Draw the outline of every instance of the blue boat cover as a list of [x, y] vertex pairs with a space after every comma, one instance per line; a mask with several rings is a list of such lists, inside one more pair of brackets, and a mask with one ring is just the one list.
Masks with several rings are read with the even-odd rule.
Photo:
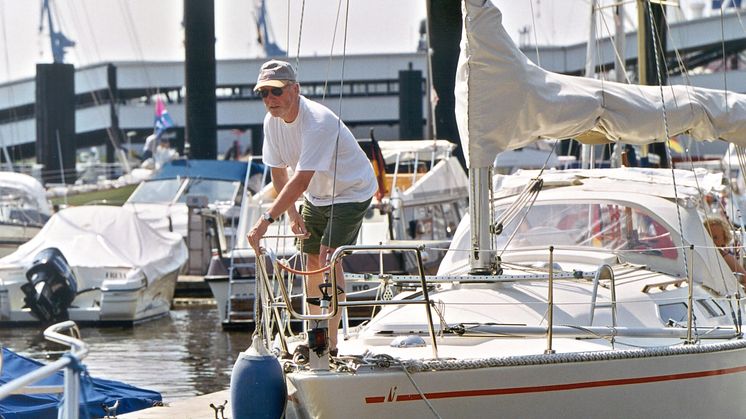
[[[248, 163], [243, 161], [227, 160], [194, 160], [178, 159], [167, 163], [157, 172], [153, 176], [151, 179], [169, 179], [181, 177], [223, 180], [244, 182]], [[264, 167], [261, 163], [251, 162], [251, 174], [262, 173]]]
[[[142, 389], [120, 382], [96, 378], [84, 378], [81, 399], [80, 417], [104, 417], [106, 413], [101, 405], [112, 406], [118, 399], [120, 403], [116, 411], [117, 415], [148, 408], [158, 404], [163, 400], [160, 393], [154, 391]], [[58, 408], [61, 404], [62, 394], [32, 394], [28, 395], [12, 395], [0, 401], [0, 418], [9, 419], [56, 419], [58, 415]], [[2, 347], [3, 362], [0, 377], [0, 386], [42, 366], [40, 362], [22, 356]], [[31, 385], [34, 386], [63, 385], [64, 372], [60, 371], [56, 374]], [[88, 416], [86, 416], [84, 405], [87, 406]]]

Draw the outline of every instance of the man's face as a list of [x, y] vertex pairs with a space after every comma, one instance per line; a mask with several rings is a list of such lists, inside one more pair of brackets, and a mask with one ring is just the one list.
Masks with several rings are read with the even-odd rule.
[[294, 83], [290, 83], [281, 88], [266, 87], [260, 88], [260, 95], [265, 95], [262, 100], [269, 113], [274, 117], [278, 117], [287, 120], [290, 116], [293, 107], [297, 102], [299, 89], [298, 85]]

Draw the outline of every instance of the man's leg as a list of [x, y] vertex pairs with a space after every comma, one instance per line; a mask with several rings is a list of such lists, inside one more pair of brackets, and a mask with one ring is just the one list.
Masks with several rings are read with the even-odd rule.
[[[342, 312], [343, 309], [340, 307], [337, 313], [329, 322], [330, 349], [337, 349], [337, 335]], [[327, 262], [327, 254], [330, 262], [331, 256], [336, 249], [327, 247], [322, 244], [320, 247], [319, 262], [324, 266]], [[341, 263], [335, 267], [336, 281], [337, 286], [344, 290], [346, 289]], [[346, 293], [338, 294], [338, 302], [346, 301]], [[332, 290], [330, 287], [329, 292], [337, 292], [337, 290]], [[330, 278], [330, 284], [331, 282], [331, 276]]]
[[[320, 254], [308, 254], [308, 262], [307, 270], [312, 271], [327, 265], [327, 253], [330, 257], [334, 250], [322, 245], [321, 247]], [[324, 273], [308, 276], [307, 281], [308, 289], [307, 287], [308, 297], [321, 297], [321, 292], [319, 287], [324, 281]], [[341, 308], [335, 317], [329, 320], [328, 331], [329, 331], [330, 349], [336, 348], [338, 327], [341, 316]], [[343, 274], [341, 264], [336, 267], [337, 285], [345, 289]], [[320, 307], [315, 305], [309, 305], [310, 314], [320, 314]], [[345, 293], [338, 296], [340, 301], [344, 301]], [[329, 288], [328, 292], [335, 292]]]
[[[321, 294], [319, 286], [323, 281], [323, 274], [315, 274], [313, 275], [308, 275], [306, 281], [307, 288], [306, 290], [308, 298], [320, 298]], [[307, 270], [312, 271], [316, 270], [322, 267], [319, 263], [319, 254], [307, 254]], [[320, 307], [316, 305], [308, 304], [309, 314], [320, 314]]]

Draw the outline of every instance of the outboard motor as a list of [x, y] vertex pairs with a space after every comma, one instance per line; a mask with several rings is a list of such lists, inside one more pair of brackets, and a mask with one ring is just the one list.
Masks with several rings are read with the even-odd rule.
[[25, 295], [24, 301], [35, 317], [45, 324], [50, 324], [68, 320], [68, 308], [76, 296], [77, 290], [77, 282], [69, 265], [61, 251], [56, 248], [47, 248], [38, 253], [34, 259], [31, 267], [26, 273], [28, 283], [22, 285], [21, 289]]

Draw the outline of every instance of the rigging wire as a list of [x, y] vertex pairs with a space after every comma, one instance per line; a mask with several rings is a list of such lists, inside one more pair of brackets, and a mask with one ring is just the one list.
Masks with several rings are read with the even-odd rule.
[[[301, 36], [303, 29], [305, 9], [305, 0], [302, 0], [301, 11], [299, 26], [298, 43], [297, 47], [296, 60], [296, 72], [300, 71], [299, 70], [300, 64], [300, 60]], [[288, 32], [290, 26], [288, 23]], [[288, 40], [289, 38], [289, 31], [288, 33]], [[289, 45], [288, 50], [289, 52]], [[288, 15], [289, 17], [289, 12]]]
[[[660, 44], [655, 41], [658, 33], [654, 24], [652, 6], [649, 0], [645, 0], [648, 10], [648, 18], [651, 30], [652, 36], [654, 40], [653, 45], [658, 83], [661, 100], [663, 121], [666, 141], [670, 136], [668, 118], [665, 100], [664, 90], [660, 61], [659, 50]], [[683, 241], [685, 241], [680, 206], [676, 204], [679, 232]], [[674, 197], [677, 203], [679, 202], [678, 193], [676, 182], [675, 169], [671, 163], [671, 169]], [[686, 252], [683, 252], [685, 271], [689, 276], [688, 267], [687, 256]], [[665, 146], [668, 160], [671, 161], [670, 154], [670, 147], [667, 140]], [[638, 31], [642, 29], [638, 27]]]
[[535, 15], [533, 5], [533, 0], [529, 1], [531, 12], [532, 24], [532, 28], [534, 36], [534, 43], [536, 54], [537, 59], [537, 63], [536, 64], [540, 67], [541, 67], [541, 63], [538, 45], [538, 38], [536, 26]]
[[[136, 25], [130, 9], [129, 4], [126, 0], [119, 0], [119, 7], [125, 20], [125, 28], [130, 41], [134, 47], [137, 61], [145, 62], [145, 56], [136, 30], [134, 29]], [[151, 76], [147, 66], [144, 66], [143, 70], [146, 82], [146, 86], [152, 86], [153, 85]], [[158, 93], [150, 87], [146, 87], [146, 94], [149, 96]]]
[[340, 16], [342, 2], [339, 0], [337, 10], [335, 18], [335, 22], [332, 34], [332, 39], [328, 62], [327, 63], [327, 69], [322, 95], [322, 101], [325, 100], [327, 92], [328, 87], [328, 83], [331, 76], [331, 68], [333, 61], [333, 55], [336, 38]]
[[[618, 51], [614, 41], [619, 34], [613, 34], [608, 24], [606, 15], [602, 12], [600, 15], [600, 20], [606, 30], [607, 35], [608, 34], [611, 41], [612, 50], [616, 59], [622, 63], [626, 63], [625, 57], [622, 56], [623, 52]], [[626, 68], [626, 64], [621, 67], [622, 72], [627, 84], [632, 84], [630, 76]], [[625, 36], [625, 34], [621, 34], [621, 36]]]
[[[348, 28], [349, 16], [349, 0], [346, 0], [345, 9], [345, 16], [344, 25], [341, 68], [340, 83], [338, 119], [338, 126], [335, 144], [334, 165], [333, 170], [332, 191], [329, 220], [334, 220], [336, 188], [337, 168], [339, 152], [339, 143], [341, 131], [343, 111], [344, 79], [346, 56], [346, 52]], [[331, 237], [333, 237], [333, 233], [334, 223], [330, 222], [329, 232], [327, 247], [331, 247]], [[331, 255], [327, 254], [328, 259]]]
[[[5, 5], [4, 1], [0, 1], [0, 26], [2, 26], [1, 32], [3, 49], [5, 60], [5, 67], [6, 73], [9, 77], [11, 73], [9, 51], [7, 39], [6, 27], [5, 20], [6, 22]], [[14, 88], [13, 85], [9, 85], [8, 94], [8, 103], [11, 105], [9, 110], [10, 112], [11, 121], [16, 120], [17, 116], [14, 106], [15, 102]], [[1, 130], [0, 132], [0, 146], [6, 159], [6, 163], [12, 171], [12, 162], [8, 153], [6, 143]], [[16, 131], [14, 136], [18, 137], [17, 131], [18, 127], [13, 123], [13, 131]]]

